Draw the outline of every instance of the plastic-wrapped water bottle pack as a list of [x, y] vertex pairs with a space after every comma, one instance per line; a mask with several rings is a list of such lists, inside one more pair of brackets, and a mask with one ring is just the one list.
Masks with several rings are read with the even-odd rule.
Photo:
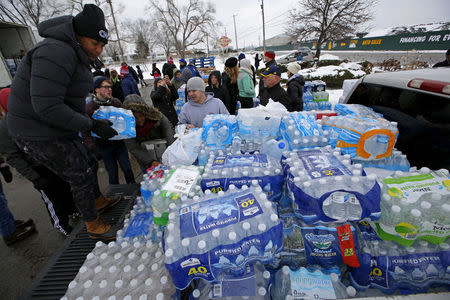
[[352, 286], [346, 287], [341, 281], [339, 273], [328, 273], [327, 270], [319, 269], [311, 269], [301, 268], [295, 271], [290, 269], [287, 265], [276, 272], [274, 280], [270, 290], [272, 299], [281, 299], [285, 300], [302, 299], [342, 299], [355, 297], [357, 291]]
[[164, 173], [164, 177], [158, 180], [158, 189], [153, 194], [151, 201], [151, 205], [153, 209], [153, 220], [154, 224], [163, 226], [167, 225], [167, 218], [170, 204], [180, 205], [183, 195], [193, 197], [196, 195], [202, 195], [203, 193], [200, 186], [201, 176], [204, 167], [190, 166], [175, 166]]
[[329, 100], [329, 94], [326, 90], [326, 83], [322, 81], [318, 80], [313, 82], [309, 81], [305, 81], [303, 96], [303, 111], [322, 110], [331, 110], [332, 106]]
[[367, 176], [359, 164], [352, 165], [350, 159], [336, 150], [332, 150], [330, 146], [311, 150], [300, 150], [293, 152], [289, 152], [282, 162], [283, 168], [287, 174], [286, 180], [289, 194], [293, 202], [294, 214], [302, 219], [305, 223], [310, 224], [318, 222], [336, 222], [355, 221], [365, 219], [377, 220], [380, 216], [380, 188], [374, 175]]
[[[396, 243], [377, 239], [376, 233], [370, 234], [370, 225], [365, 225], [359, 224], [358, 228], [366, 227], [364, 235], [359, 235], [361, 248], [359, 256], [360, 266], [355, 268], [350, 268], [350, 280], [353, 286], [359, 291], [363, 291], [370, 287], [379, 289], [385, 293], [394, 293], [397, 289], [408, 290], [411, 292], [424, 292], [429, 288], [435, 286], [450, 286], [450, 246], [448, 242], [444, 242], [437, 245], [431, 244], [424, 240], [419, 241], [410, 246], [405, 247]], [[367, 239], [368, 233], [375, 238]]]
[[372, 160], [390, 157], [396, 142], [398, 134], [397, 123], [388, 121], [382, 118], [376, 119], [358, 117], [351, 115], [346, 116], [328, 117], [322, 117], [322, 129], [330, 131], [329, 140], [330, 144], [334, 147], [340, 147], [345, 154], [350, 154], [351, 158], [358, 157], [359, 159]]
[[395, 171], [399, 171], [408, 172], [410, 169], [410, 164], [406, 156], [399, 151], [394, 148], [390, 157], [373, 160], [369, 160], [361, 159], [357, 157], [352, 158], [352, 162], [356, 164], [361, 164], [365, 168], [375, 168], [388, 170]]
[[196, 282], [195, 286], [196, 286], [190, 296], [194, 299], [204, 300], [211, 299], [227, 299], [231, 300], [236, 299], [265, 300], [269, 300], [270, 296], [268, 290], [271, 276], [270, 272], [265, 269], [264, 265], [259, 262], [252, 264], [246, 265], [245, 270], [242, 274], [235, 274], [231, 272], [223, 272], [216, 281], [210, 282], [201, 279]]
[[409, 246], [413, 244], [416, 239], [423, 239], [435, 244], [443, 242], [450, 236], [448, 228], [450, 227], [450, 182], [449, 171], [444, 169], [433, 171], [427, 168], [422, 168], [418, 170], [412, 167], [411, 172], [402, 172], [398, 171], [393, 174], [392, 178], [387, 178], [380, 180], [382, 187], [382, 199], [381, 206], [382, 212], [380, 220], [375, 225], [381, 238], [385, 240], [393, 240], [405, 246]]
[[177, 92], [178, 92], [178, 96], [179, 96], [177, 100], [176, 101], [175, 105], [175, 109], [178, 116], [180, 114], [181, 110], [184, 105], [186, 101], [186, 97], [185, 90], [186, 85], [184, 84], [179, 88]]
[[323, 130], [320, 121], [316, 121], [313, 115], [302, 112], [298, 112], [294, 113], [289, 113], [289, 115], [285, 115], [282, 119], [280, 127], [280, 132], [283, 137], [289, 144], [289, 150], [316, 147], [322, 147], [328, 145], [328, 139], [329, 131]]
[[[129, 110], [124, 109], [111, 106], [100, 106], [100, 108], [93, 113], [92, 118], [97, 120], [106, 119], [113, 123], [112, 128], [116, 130], [118, 134], [109, 140], [115, 140], [128, 139], [136, 137], [136, 132], [135, 119], [133, 113]], [[92, 133], [92, 135], [98, 137], [96, 134]]]
[[214, 193], [221, 191], [227, 191], [231, 184], [240, 189], [243, 185], [250, 186], [260, 187], [267, 196], [270, 201], [278, 201], [281, 197], [282, 188], [284, 179], [280, 163], [276, 160], [264, 154], [240, 154], [238, 155], [229, 155], [217, 156], [209, 160], [205, 167], [201, 182], [201, 186], [203, 191], [209, 190]]
[[258, 189], [244, 186], [239, 190], [230, 186], [230, 190], [226, 194], [222, 191], [217, 194], [206, 195], [198, 201], [178, 207], [174, 205], [169, 215], [169, 222], [165, 236], [165, 246], [166, 266], [176, 287], [183, 290], [193, 279], [215, 280], [223, 271], [230, 271], [236, 274], [242, 274], [247, 264], [257, 261], [267, 263], [271, 261], [276, 253], [282, 250], [282, 225], [277, 217], [276, 207], [272, 202], [267, 200], [267, 196]]
[[383, 118], [383, 115], [379, 113], [374, 112], [372, 108], [363, 105], [357, 104], [343, 104], [339, 103], [334, 106], [334, 111], [338, 113], [339, 116], [353, 115], [354, 116], [368, 118], [376, 119]]
[[248, 109], [239, 109], [237, 119], [238, 120], [239, 132], [240, 137], [247, 142], [257, 142], [262, 143], [267, 140], [272, 138], [275, 139], [278, 137], [281, 118], [283, 113], [281, 112], [270, 111], [262, 106]]
[[232, 115], [216, 114], [212, 114], [206, 116], [203, 122], [203, 131], [202, 138], [206, 145], [210, 147], [215, 147], [222, 148], [232, 143], [233, 138], [236, 134], [238, 129], [238, 125], [236, 116]]
[[174, 286], [164, 265], [164, 255], [160, 246], [149, 242], [142, 244], [138, 242], [131, 244], [126, 242], [120, 243], [112, 242], [108, 244], [98, 242], [92, 252], [88, 254], [86, 260], [73, 281], [69, 285], [64, 299], [77, 299], [81, 295], [86, 299], [95, 299], [99, 300], [104, 299], [112, 300], [127, 299], [156, 299], [160, 300], [169, 299], [176, 291]]
[[153, 216], [152, 207], [146, 204], [143, 197], [137, 197], [135, 204], [127, 217], [125, 218], [122, 229], [118, 230], [116, 240], [118, 242], [138, 242], [145, 243], [148, 241], [157, 242], [157, 231], [153, 225]]

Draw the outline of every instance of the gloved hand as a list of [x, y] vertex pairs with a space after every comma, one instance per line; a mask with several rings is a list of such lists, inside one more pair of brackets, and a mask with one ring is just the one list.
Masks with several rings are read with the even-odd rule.
[[34, 186], [36, 190], [45, 190], [51, 186], [51, 181], [44, 177], [39, 177], [37, 180], [33, 181], [33, 186]]
[[13, 176], [9, 168], [9, 166], [5, 165], [7, 166], [0, 167], [0, 171], [3, 176], [5, 180], [5, 182], [10, 183], [12, 180]]
[[116, 130], [114, 130], [111, 126], [113, 123], [111, 121], [104, 119], [99, 120], [93, 119], [94, 124], [92, 130], [95, 133], [102, 138], [107, 139], [108, 139], [118, 134]]

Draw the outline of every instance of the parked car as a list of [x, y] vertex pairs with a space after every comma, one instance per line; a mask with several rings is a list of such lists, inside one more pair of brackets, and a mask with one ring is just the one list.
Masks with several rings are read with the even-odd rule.
[[[313, 53], [310, 48], [304, 47], [302, 47], [297, 50], [291, 52], [287, 54], [283, 55], [276, 59], [278, 65], [279, 64], [286, 64], [290, 62], [299, 61], [303, 61], [307, 62], [314, 61], [315, 57]], [[301, 56], [301, 60], [300, 58], [299, 56]]]
[[373, 108], [377, 112], [383, 114], [384, 118], [398, 123], [399, 133], [396, 148], [406, 154], [411, 166], [426, 167], [433, 169], [450, 169], [450, 73], [448, 68], [436, 68], [405, 71], [377, 73], [367, 75], [358, 80], [344, 99], [343, 103], [360, 104]]

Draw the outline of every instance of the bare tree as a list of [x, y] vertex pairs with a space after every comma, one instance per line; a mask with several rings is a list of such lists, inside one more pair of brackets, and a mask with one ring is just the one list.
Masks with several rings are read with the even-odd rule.
[[215, 25], [215, 9], [212, 4], [197, 0], [189, 0], [187, 4], [182, 6], [178, 5], [176, 0], [167, 0], [163, 3], [157, 0], [150, 0], [150, 9], [156, 13], [156, 22], [161, 23], [163, 28], [173, 41], [179, 55], [184, 57], [186, 48], [203, 42], [204, 32], [210, 31]]
[[0, 3], [0, 20], [10, 22], [28, 25], [34, 28], [42, 21], [52, 17], [64, 14], [68, 8], [66, 0], [2, 0]]
[[317, 40], [316, 56], [320, 58], [321, 47], [324, 42], [331, 40], [336, 40], [355, 33], [357, 27], [372, 19], [372, 7], [375, 6], [376, 0], [300, 0], [296, 6], [300, 8], [291, 11], [288, 20], [287, 34], [301, 41], [313, 39]]

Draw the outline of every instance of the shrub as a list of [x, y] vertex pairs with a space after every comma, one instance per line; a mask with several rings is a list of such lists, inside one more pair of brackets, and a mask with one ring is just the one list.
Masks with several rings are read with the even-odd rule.
[[318, 67], [320, 67], [334, 65], [338, 66], [343, 62], [345, 61], [340, 60], [319, 60], [317, 64]]
[[359, 78], [354, 76], [353, 75], [353, 74], [347, 70], [343, 70], [338, 73], [344, 72], [343, 73], [342, 75], [338, 74], [333, 76], [327, 75], [329, 76], [317, 77], [309, 77], [305, 78], [305, 80], [312, 81], [317, 80], [321, 80], [325, 82], [328, 88], [342, 88], [343, 82], [344, 80], [349, 79], [354, 79]]

